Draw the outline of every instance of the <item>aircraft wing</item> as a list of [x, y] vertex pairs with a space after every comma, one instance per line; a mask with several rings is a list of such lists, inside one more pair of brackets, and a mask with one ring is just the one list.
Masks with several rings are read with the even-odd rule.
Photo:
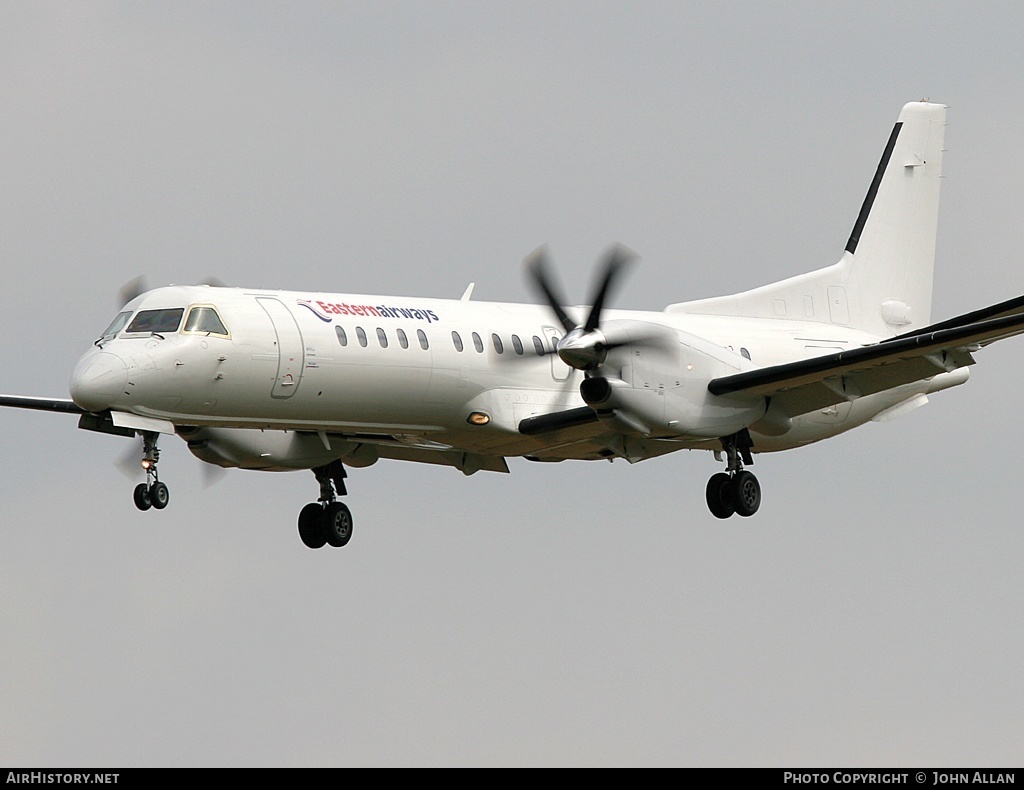
[[745, 372], [712, 380], [708, 386], [710, 392], [719, 396], [767, 397], [791, 417], [928, 378], [975, 363], [972, 352], [995, 341], [1024, 332], [1024, 296], [872, 345], [828, 355]]
[[81, 415], [87, 413], [70, 399], [0, 395], [0, 407], [12, 407], [69, 413]]

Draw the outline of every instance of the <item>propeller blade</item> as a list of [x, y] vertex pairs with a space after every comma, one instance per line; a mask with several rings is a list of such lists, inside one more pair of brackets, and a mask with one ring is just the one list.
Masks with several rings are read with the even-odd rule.
[[147, 290], [146, 279], [142, 274], [125, 283], [119, 290], [118, 294], [119, 302], [118, 307], [123, 306]]
[[552, 308], [560, 323], [567, 333], [575, 329], [576, 325], [561, 306], [562, 300], [556, 293], [550, 278], [548, 271], [546, 248], [542, 246], [529, 256], [525, 262], [527, 269], [531, 274], [533, 283], [540, 291], [548, 305]]
[[143, 473], [141, 463], [144, 453], [143, 441], [140, 436], [130, 441], [131, 445], [129, 449], [123, 452], [115, 459], [114, 464], [126, 477], [132, 480], [137, 480]]
[[583, 330], [588, 333], [599, 327], [600, 317], [605, 301], [624, 268], [634, 260], [637, 256], [619, 244], [610, 249], [606, 256], [599, 286], [597, 292], [591, 302], [592, 306]]
[[204, 488], [208, 488], [215, 485], [222, 480], [227, 473], [227, 469], [217, 465], [211, 464], [207, 462], [202, 462], [201, 469], [202, 480]]
[[[558, 342], [556, 352], [563, 362], [576, 370], [593, 371], [603, 365], [609, 350], [636, 342], [628, 333], [618, 338], [606, 336], [601, 326], [601, 318], [605, 303], [610, 297], [624, 270], [637, 256], [622, 245], [613, 245], [606, 254], [585, 324], [576, 325], [562, 307], [563, 300], [553, 284], [548, 268], [546, 248], [540, 247], [526, 259], [525, 263], [535, 285], [558, 318], [566, 333]], [[640, 344], [644, 343], [647, 338], [641, 338]]]
[[[140, 275], [125, 283], [118, 291], [119, 307], [126, 304], [149, 289], [145, 275]], [[210, 276], [203, 279], [200, 283], [213, 287], [228, 287], [225, 282], [215, 277]]]
[[635, 325], [624, 329], [620, 325], [613, 321], [601, 330], [605, 338], [604, 349], [611, 350], [625, 346], [633, 346], [651, 348], [671, 348], [675, 341], [672, 335], [667, 333], [663, 328], [652, 326], [648, 329], [639, 328]]

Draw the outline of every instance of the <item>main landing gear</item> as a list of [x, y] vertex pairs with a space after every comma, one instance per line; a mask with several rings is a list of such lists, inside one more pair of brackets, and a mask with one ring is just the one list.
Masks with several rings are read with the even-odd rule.
[[133, 495], [134, 503], [138, 509], [144, 511], [152, 508], [160, 510], [166, 507], [169, 501], [169, 491], [167, 486], [158, 480], [157, 463], [159, 459], [159, 450], [157, 446], [158, 433], [148, 432], [142, 432], [143, 442], [143, 455], [142, 466], [146, 472], [147, 479], [145, 483], [139, 483], [134, 490]]
[[313, 471], [320, 486], [320, 496], [317, 502], [308, 504], [301, 509], [298, 519], [298, 529], [301, 540], [307, 547], [316, 549], [328, 544], [335, 548], [345, 546], [351, 538], [353, 523], [350, 510], [344, 503], [337, 501], [336, 496], [347, 494], [344, 481], [347, 473], [339, 460], [326, 466], [314, 468]]
[[747, 517], [756, 513], [760, 505], [761, 495], [760, 485], [753, 473], [743, 469], [743, 464], [752, 465], [753, 461], [750, 451], [752, 443], [748, 430], [721, 439], [728, 460], [727, 471], [714, 474], [707, 483], [706, 498], [709, 509], [714, 516], [724, 519], [736, 514]]

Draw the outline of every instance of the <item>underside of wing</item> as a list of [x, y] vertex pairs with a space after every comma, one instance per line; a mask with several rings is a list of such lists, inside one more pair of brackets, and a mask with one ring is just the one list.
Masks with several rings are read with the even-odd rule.
[[973, 352], [992, 342], [1024, 332], [1024, 296], [931, 326], [919, 332], [895, 337], [871, 346], [755, 370], [711, 380], [707, 389], [716, 396], [769, 397], [774, 405], [792, 417], [843, 402], [933, 377], [974, 363]]
[[599, 421], [595, 411], [588, 406], [584, 406], [567, 410], [540, 415], [523, 419], [519, 424], [520, 433], [530, 436], [540, 435], [596, 423]]

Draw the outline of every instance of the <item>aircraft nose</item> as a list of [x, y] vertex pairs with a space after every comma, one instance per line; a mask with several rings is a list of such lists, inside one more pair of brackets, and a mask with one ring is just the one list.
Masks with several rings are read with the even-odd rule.
[[89, 411], [101, 411], [107, 409], [122, 395], [127, 379], [127, 368], [123, 360], [115, 354], [103, 351], [87, 353], [79, 362], [72, 376], [70, 387], [70, 394], [77, 405]]

